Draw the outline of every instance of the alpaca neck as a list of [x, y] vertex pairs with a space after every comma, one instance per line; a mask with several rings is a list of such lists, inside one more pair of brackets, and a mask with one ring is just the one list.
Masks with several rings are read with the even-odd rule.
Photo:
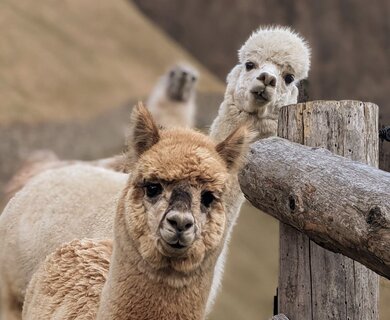
[[[204, 319], [206, 303], [213, 273], [213, 265], [208, 266], [208, 271], [203, 270], [192, 276], [186, 284], [173, 286], [165, 281], [165, 276], [161, 276], [160, 271], [153, 271], [145, 269], [146, 264], [135, 248], [129, 235], [124, 230], [126, 226], [122, 216], [118, 211], [115, 229], [114, 251], [111, 259], [108, 277], [103, 289], [97, 316], [97, 320], [108, 320], [112, 319], [119, 320], [133, 319], [141, 320], [145, 319], [176, 320], [199, 320]], [[176, 272], [168, 267], [164, 269], [164, 275]]]
[[256, 140], [265, 138], [277, 135], [277, 121], [278, 123], [277, 115], [270, 113], [260, 111], [251, 113], [241, 110], [233, 103], [229, 104], [224, 102], [220, 109], [219, 113], [212, 125], [210, 134], [215, 140], [219, 142], [225, 139], [229, 134], [242, 125], [248, 125], [257, 132]]

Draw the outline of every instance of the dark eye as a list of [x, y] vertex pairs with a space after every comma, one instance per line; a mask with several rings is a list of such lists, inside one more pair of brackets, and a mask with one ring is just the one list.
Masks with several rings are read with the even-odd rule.
[[172, 78], [173, 78], [175, 74], [176, 73], [172, 70], [171, 72], [170, 70], [169, 77]]
[[192, 81], [195, 82], [196, 81], [196, 77], [194, 76], [192, 76]]
[[246, 71], [249, 71], [255, 68], [255, 64], [252, 62], [247, 62], [245, 63]]
[[284, 78], [286, 84], [289, 84], [293, 82], [294, 80], [294, 75], [290, 74], [287, 74]]
[[146, 195], [150, 198], [156, 197], [157, 196], [162, 193], [162, 191], [163, 189], [161, 184], [157, 183], [152, 183], [145, 186], [146, 191]]
[[215, 198], [212, 192], [210, 191], [204, 191], [201, 196], [201, 201], [202, 205], [204, 205], [207, 209], [210, 206], [215, 199]]

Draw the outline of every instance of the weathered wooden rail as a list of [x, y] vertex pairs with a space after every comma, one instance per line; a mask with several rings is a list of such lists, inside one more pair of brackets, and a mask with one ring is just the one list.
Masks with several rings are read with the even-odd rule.
[[280, 220], [280, 255], [278, 309], [291, 320], [359, 319], [378, 320], [379, 276], [358, 261], [389, 278], [390, 206], [390, 180], [389, 175], [372, 167], [378, 167], [378, 107], [374, 104], [347, 100], [343, 101], [314, 101], [285, 107], [280, 111], [278, 136], [309, 147], [306, 147], [276, 138], [267, 139], [253, 144], [248, 163], [240, 175], [240, 181], [243, 192], [254, 205]]
[[248, 157], [248, 163], [241, 172], [240, 177], [241, 188], [248, 200], [256, 207], [307, 235], [318, 244], [335, 252], [341, 253], [360, 262], [384, 277], [390, 279], [390, 173], [333, 154], [325, 149], [308, 147], [280, 138], [275, 137], [261, 140], [252, 145]]

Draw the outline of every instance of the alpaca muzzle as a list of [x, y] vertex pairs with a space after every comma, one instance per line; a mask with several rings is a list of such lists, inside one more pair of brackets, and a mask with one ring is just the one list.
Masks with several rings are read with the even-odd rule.
[[194, 218], [191, 212], [185, 211], [184, 212], [180, 211], [172, 210], [167, 213], [164, 218], [161, 225], [160, 230], [160, 234], [162, 239], [170, 248], [179, 249], [185, 249], [189, 247], [193, 242], [195, 238], [195, 223]]

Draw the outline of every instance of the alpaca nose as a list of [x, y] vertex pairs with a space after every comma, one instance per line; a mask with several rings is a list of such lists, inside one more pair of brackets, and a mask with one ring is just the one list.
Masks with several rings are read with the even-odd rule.
[[277, 81], [275, 76], [267, 72], [263, 72], [256, 78], [260, 81], [263, 82], [265, 86], [269, 86], [274, 87], [276, 86], [276, 81]]
[[170, 226], [177, 232], [179, 233], [191, 230], [194, 226], [194, 220], [193, 216], [190, 212], [186, 212], [170, 211], [166, 216], [166, 220], [169, 225]]

